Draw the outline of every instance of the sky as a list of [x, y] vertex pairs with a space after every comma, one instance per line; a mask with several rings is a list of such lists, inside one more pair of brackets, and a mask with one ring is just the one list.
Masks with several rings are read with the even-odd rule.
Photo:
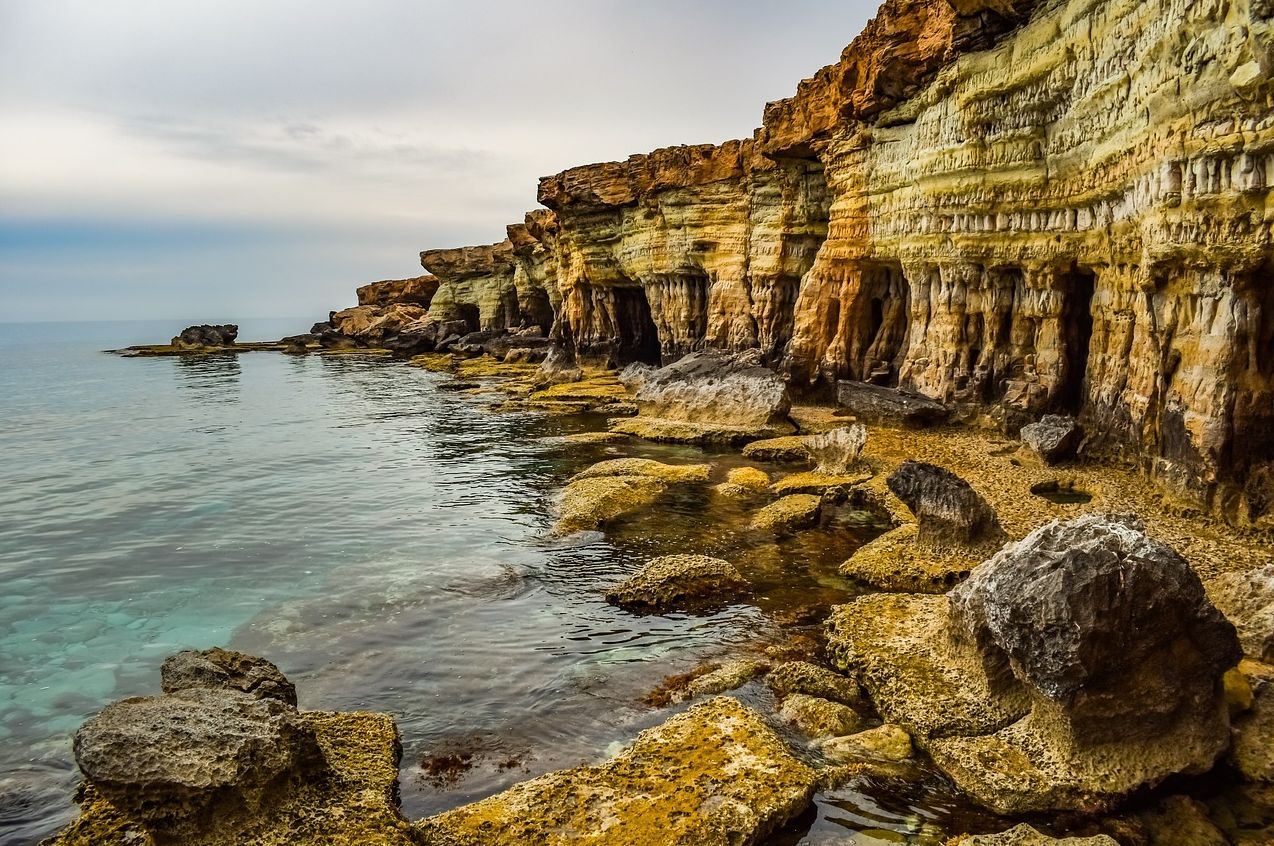
[[269, 317], [324, 318], [328, 310], [354, 304], [354, 288], [369, 281], [420, 275], [419, 250], [500, 241], [506, 226], [534, 207], [537, 178], [583, 163], [614, 160], [672, 144], [716, 142], [751, 136], [766, 102], [792, 95], [799, 80], [834, 61], [875, 10], [874, 0], [519, 0], [362, 0], [358, 2], [279, 0], [0, 0], [0, 322], [152, 318], [205, 323]]

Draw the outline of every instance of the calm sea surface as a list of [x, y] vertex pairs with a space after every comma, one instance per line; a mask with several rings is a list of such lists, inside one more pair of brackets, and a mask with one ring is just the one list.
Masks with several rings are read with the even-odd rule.
[[[179, 327], [166, 323], [0, 325], [0, 692], [0, 844], [31, 844], [74, 814], [70, 736], [82, 721], [115, 697], [158, 692], [159, 663], [176, 650], [224, 645], [270, 657], [298, 686], [302, 708], [381, 711], [395, 715], [404, 736], [402, 803], [411, 818], [469, 801], [541, 772], [596, 759], [668, 715], [640, 703], [661, 678], [774, 636], [778, 613], [805, 597], [818, 604], [849, 596], [834, 567], [860, 539], [852, 527], [830, 527], [838, 541], [785, 550], [746, 543], [755, 580], [776, 590], [710, 616], [632, 616], [604, 604], [600, 592], [656, 552], [738, 552], [740, 539], [703, 530], [702, 502], [687, 501], [661, 534], [640, 531], [549, 541], [553, 497], [571, 474], [603, 458], [637, 454], [674, 462], [703, 461], [704, 454], [690, 448], [563, 446], [551, 437], [600, 425], [598, 420], [489, 412], [488, 401], [438, 390], [447, 377], [369, 357], [295, 357], [266, 353], [196, 358], [123, 359], [100, 350], [168, 338]], [[891, 811], [855, 795], [830, 798], [784, 842], [815, 842], [859, 830], [855, 844], [898, 842], [938, 812], [905, 803]], [[274, 338], [309, 325], [300, 321], [242, 324], [244, 340]], [[469, 772], [439, 774], [419, 765], [422, 758], [453, 753], [469, 757]], [[719, 471], [736, 456], [708, 456]]]

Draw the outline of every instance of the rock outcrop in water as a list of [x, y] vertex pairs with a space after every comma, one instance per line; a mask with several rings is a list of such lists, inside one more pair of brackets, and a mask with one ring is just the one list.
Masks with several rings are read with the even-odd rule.
[[204, 324], [187, 327], [179, 334], [173, 337], [170, 343], [172, 347], [180, 349], [194, 349], [215, 348], [231, 346], [235, 344], [238, 334], [238, 326], [233, 324], [217, 325]]
[[754, 350], [802, 387], [830, 394], [839, 379], [897, 387], [999, 423], [1011, 432], [1045, 413], [1073, 413], [1085, 427], [1088, 454], [1136, 461], [1171, 489], [1242, 524], [1274, 524], [1274, 299], [1269, 202], [1274, 176], [1270, 3], [1166, 0], [1009, 0], [889, 0], [838, 61], [801, 84], [793, 98], [768, 105], [756, 137], [722, 144], [670, 148], [616, 162], [573, 168], [541, 180], [537, 199], [548, 209], [532, 212], [496, 246], [426, 251], [423, 264], [440, 279], [437, 309], [478, 329], [541, 324], [561, 351], [553, 366], [568, 369], [574, 363], [666, 362], [698, 349]]

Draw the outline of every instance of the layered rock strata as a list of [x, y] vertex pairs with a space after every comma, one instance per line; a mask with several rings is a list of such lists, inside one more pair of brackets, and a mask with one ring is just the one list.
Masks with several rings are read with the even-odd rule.
[[1274, 308], [1269, 193], [1274, 183], [1271, 5], [1263, 0], [1233, 4], [1176, 0], [1009, 0], [889, 0], [838, 61], [801, 84], [794, 98], [769, 105], [754, 139], [662, 150], [616, 162], [574, 168], [541, 180], [538, 199], [549, 210], [530, 213], [499, 245], [424, 253], [424, 265], [441, 279], [436, 309], [482, 328], [545, 325], [562, 354], [551, 362], [660, 363], [698, 349], [757, 350], [801, 387], [830, 391], [842, 379], [902, 388], [1012, 429], [1047, 412], [1076, 414], [1084, 427], [1087, 453], [1135, 461], [1178, 492], [1249, 525], [1274, 525]]

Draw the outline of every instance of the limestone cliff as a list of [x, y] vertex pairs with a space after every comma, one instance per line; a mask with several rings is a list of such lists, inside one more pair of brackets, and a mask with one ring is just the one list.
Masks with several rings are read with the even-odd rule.
[[1274, 521], [1274, 301], [1270, 193], [1274, 180], [1274, 97], [1271, 0], [889, 0], [838, 61], [801, 84], [794, 98], [768, 105], [754, 139], [660, 150], [619, 162], [576, 167], [540, 181], [539, 200], [549, 211], [532, 212], [497, 246], [425, 252], [422, 263], [441, 280], [432, 310], [483, 328], [546, 324], [563, 350], [595, 362], [664, 361], [701, 348], [758, 349], [798, 387], [825, 393], [839, 379], [868, 381], [920, 392], [1012, 431], [1045, 412], [1075, 412], [1089, 434], [1085, 452], [1138, 462], [1172, 488], [1241, 522]]

